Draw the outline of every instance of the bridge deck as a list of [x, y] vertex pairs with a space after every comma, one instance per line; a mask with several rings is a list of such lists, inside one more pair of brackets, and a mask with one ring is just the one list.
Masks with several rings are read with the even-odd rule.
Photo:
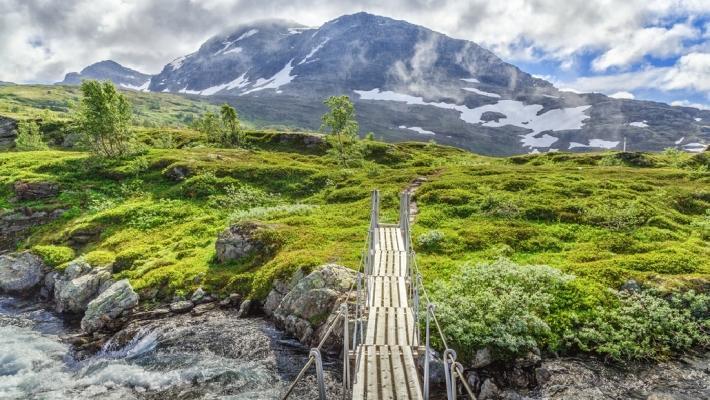
[[412, 349], [418, 347], [418, 341], [415, 322], [408, 294], [407, 269], [407, 255], [401, 230], [398, 226], [380, 225], [375, 232], [376, 240], [371, 274], [367, 278], [368, 293], [367, 300], [367, 328], [364, 341], [356, 350], [356, 357], [359, 361], [353, 393], [353, 400], [400, 399], [414, 399], [419, 400], [423, 398], [419, 382]]

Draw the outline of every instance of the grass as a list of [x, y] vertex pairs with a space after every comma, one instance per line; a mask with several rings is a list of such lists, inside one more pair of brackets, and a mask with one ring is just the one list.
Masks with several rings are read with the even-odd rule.
[[[321, 144], [311, 145], [299, 135], [249, 130], [246, 149], [206, 148], [202, 136], [182, 126], [176, 113], [201, 110], [203, 104], [168, 95], [129, 93], [133, 102], [156, 128], [134, 121], [141, 141], [153, 147], [131, 158], [113, 161], [97, 159], [82, 151], [0, 152], [0, 208], [28, 207], [67, 210], [61, 218], [37, 229], [17, 248], [34, 250], [58, 269], [72, 257], [82, 257], [97, 266], [113, 262], [115, 278], [128, 278], [145, 303], [189, 296], [198, 286], [223, 295], [234, 292], [263, 300], [275, 278], [331, 262], [357, 268], [369, 222], [369, 191], [381, 190], [382, 220], [396, 222], [399, 192], [417, 177], [427, 177], [415, 196], [420, 211], [412, 233], [425, 284], [442, 303], [442, 319], [453, 329], [447, 332], [463, 359], [481, 346], [492, 346], [501, 353], [519, 353], [534, 345], [554, 352], [593, 352], [615, 359], [662, 357], [707, 342], [708, 321], [710, 264], [710, 159], [707, 155], [630, 153], [546, 154], [494, 159], [435, 144], [362, 142], [364, 159], [359, 166], [342, 170]], [[274, 253], [224, 265], [215, 260], [215, 242], [219, 233], [234, 222], [260, 221], [270, 226], [267, 239], [274, 242]], [[4, 87], [0, 87], [0, 114], [26, 118], [48, 109], [58, 121], [67, 116], [60, 101], [69, 101], [78, 94], [74, 87]], [[62, 194], [54, 200], [14, 202], [12, 184], [18, 180], [59, 182]], [[616, 291], [632, 278], [644, 288], [642, 296], [623, 296]], [[653, 310], [651, 321], [667, 321], [650, 326], [644, 319], [643, 309]], [[86, 245], [76, 245], [73, 235], [93, 237]], [[481, 276], [491, 275], [504, 286], [489, 285]], [[455, 307], [466, 298], [475, 309]], [[168, 134], [174, 145], [158, 148]], [[482, 327], [474, 320], [488, 318], [490, 322]], [[680, 332], [674, 340], [668, 332]]]

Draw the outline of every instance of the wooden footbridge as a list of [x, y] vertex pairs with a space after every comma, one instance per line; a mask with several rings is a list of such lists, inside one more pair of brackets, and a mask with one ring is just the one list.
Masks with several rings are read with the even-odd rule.
[[[288, 397], [309, 368], [315, 363], [320, 400], [326, 400], [326, 394], [320, 349], [336, 327], [343, 327], [343, 379], [344, 393], [352, 393], [352, 400], [381, 400], [429, 399], [429, 366], [433, 353], [430, 343], [430, 330], [433, 322], [444, 345], [443, 359], [446, 384], [447, 400], [456, 400], [460, 392], [471, 399], [476, 399], [464, 378], [462, 366], [456, 360], [456, 353], [447, 346], [434, 312], [435, 308], [426, 295], [411, 246], [410, 225], [410, 193], [406, 190], [401, 196], [398, 224], [387, 224], [379, 222], [380, 197], [378, 191], [373, 191], [371, 215], [367, 241], [356, 283], [356, 298], [353, 304], [343, 304], [328, 328], [321, 343], [311, 350], [309, 360], [284, 396], [284, 400]], [[423, 298], [426, 302], [423, 328], [420, 319], [420, 302]], [[420, 343], [420, 330], [425, 332], [424, 345]], [[421, 371], [416, 365], [423, 365]], [[462, 383], [457, 390], [457, 382]], [[417, 362], [421, 357], [424, 362]]]

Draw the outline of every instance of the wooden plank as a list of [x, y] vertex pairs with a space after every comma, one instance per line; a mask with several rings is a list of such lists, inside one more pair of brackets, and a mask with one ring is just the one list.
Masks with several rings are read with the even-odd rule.
[[381, 346], [380, 349], [379, 359], [380, 373], [380, 378], [382, 393], [381, 399], [386, 400], [394, 400], [394, 393], [396, 389], [392, 378], [392, 355], [389, 346]]
[[[402, 356], [402, 352], [398, 350], [397, 354], [393, 355], [392, 360], [393, 378], [396, 389], [396, 400], [406, 400], [410, 399], [409, 394], [407, 376], [405, 369], [404, 361]], [[353, 399], [358, 398], [354, 396]]]
[[365, 392], [366, 374], [366, 360], [363, 354], [366, 348], [365, 346], [358, 346], [358, 355], [356, 359], [360, 359], [360, 363], [358, 366], [358, 371], [356, 371], [356, 380], [355, 384], [353, 388], [353, 399], [364, 399]]
[[409, 393], [409, 398], [418, 400], [423, 398], [417, 374], [417, 370], [414, 361], [412, 353], [410, 348], [406, 346], [402, 346], [403, 354], [403, 359], [407, 373], [407, 377]]
[[379, 399], [379, 384], [378, 379], [377, 356], [377, 351], [376, 346], [366, 346], [365, 349], [366, 349], [367, 369], [366, 376], [367, 374], [367, 399]]
[[405, 249], [403, 237], [403, 233], [401, 229], [396, 229], [397, 249], [399, 251], [405, 251]]

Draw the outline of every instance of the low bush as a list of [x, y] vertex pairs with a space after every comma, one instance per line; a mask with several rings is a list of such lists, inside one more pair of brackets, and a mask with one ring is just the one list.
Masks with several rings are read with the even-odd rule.
[[73, 249], [65, 246], [45, 245], [37, 245], [32, 248], [32, 252], [39, 256], [49, 266], [55, 267], [68, 262], [75, 258], [75, 253]]

